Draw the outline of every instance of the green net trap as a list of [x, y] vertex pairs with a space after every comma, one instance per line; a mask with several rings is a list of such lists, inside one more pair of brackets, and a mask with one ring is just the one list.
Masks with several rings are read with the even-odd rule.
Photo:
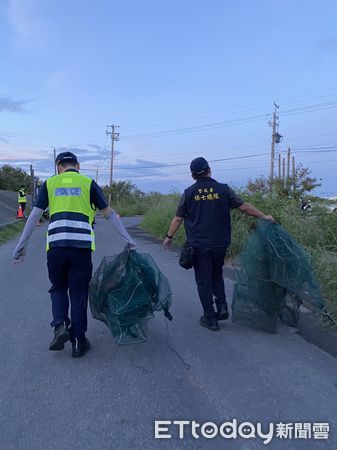
[[172, 319], [169, 309], [171, 304], [171, 289], [167, 279], [158, 268], [152, 257], [148, 254], [139, 253], [135, 251], [123, 251], [119, 255], [104, 258], [89, 285], [89, 298], [90, 306], [93, 317], [105, 323], [110, 329], [117, 344], [129, 344], [147, 341], [148, 332], [148, 320], [152, 318], [155, 311], [163, 310], [166, 317], [170, 320]]
[[299, 319], [300, 305], [303, 302], [315, 309], [321, 310], [325, 307], [318, 284], [316, 281], [311, 264], [310, 257], [302, 247], [279, 225], [266, 220], [258, 220], [255, 232], [251, 235], [237, 262], [237, 281], [235, 285], [232, 306], [232, 321], [247, 326], [271, 332], [276, 332], [278, 318], [290, 325], [295, 325]]

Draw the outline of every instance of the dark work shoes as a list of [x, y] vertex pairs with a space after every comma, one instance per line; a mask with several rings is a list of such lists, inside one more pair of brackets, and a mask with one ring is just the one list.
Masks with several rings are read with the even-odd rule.
[[217, 311], [216, 316], [217, 320], [228, 320], [229, 316], [229, 314], [227, 304], [225, 304], [218, 307], [217, 306]]
[[77, 358], [83, 357], [88, 350], [89, 350], [91, 346], [89, 340], [86, 338], [79, 339], [75, 338], [72, 341], [72, 357]]
[[200, 325], [209, 329], [210, 330], [215, 331], [219, 330], [218, 320], [216, 318], [212, 319], [208, 319], [207, 317], [203, 316], [201, 316], [200, 319]]
[[[64, 323], [59, 325], [54, 328], [54, 338], [50, 344], [49, 350], [55, 351], [59, 351], [64, 349], [64, 345], [70, 338], [70, 334], [67, 326]], [[83, 333], [80, 338], [71, 338], [72, 348], [72, 357], [77, 358], [84, 356], [86, 352], [90, 349], [90, 343]]]
[[50, 344], [49, 349], [49, 350], [54, 351], [59, 351], [64, 349], [64, 345], [70, 338], [69, 330], [68, 329], [64, 323], [59, 325], [54, 328], [54, 337]]

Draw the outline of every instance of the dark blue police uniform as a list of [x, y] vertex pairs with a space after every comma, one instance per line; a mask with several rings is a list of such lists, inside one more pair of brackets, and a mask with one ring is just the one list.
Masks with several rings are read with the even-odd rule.
[[225, 255], [231, 239], [231, 230], [230, 209], [240, 207], [244, 202], [229, 186], [218, 182], [209, 176], [198, 178], [195, 183], [184, 191], [175, 216], [184, 218], [185, 231], [188, 243], [196, 250], [196, 259], [194, 267], [196, 282], [200, 299], [204, 312], [204, 316], [208, 319], [216, 319], [216, 313], [214, 309], [214, 298], [218, 309], [226, 305], [226, 300], [223, 276], [223, 268]]

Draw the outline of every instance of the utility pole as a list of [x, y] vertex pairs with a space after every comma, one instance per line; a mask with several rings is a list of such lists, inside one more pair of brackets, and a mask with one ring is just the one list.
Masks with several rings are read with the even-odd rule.
[[279, 116], [277, 115], [277, 111], [279, 107], [274, 101], [274, 109], [272, 122], [269, 124], [272, 128], [271, 154], [270, 169], [270, 178], [269, 176], [270, 191], [272, 192], [273, 188], [274, 176], [275, 154], [275, 144], [280, 142], [282, 138], [282, 136], [278, 133], [279, 121]]
[[291, 151], [290, 147], [288, 147], [287, 156], [287, 177], [286, 179], [287, 183], [289, 182], [290, 174], [290, 165]]
[[293, 181], [292, 179], [293, 183], [293, 191], [295, 191], [296, 187], [296, 177], [295, 162], [295, 158], [296, 157], [292, 156], [292, 175]]
[[284, 186], [285, 182], [285, 158], [283, 158], [282, 161], [282, 183]]
[[278, 159], [278, 178], [281, 179], [281, 155], [279, 152]]
[[96, 171], [96, 177], [95, 180], [97, 184], [98, 182], [98, 174], [99, 170], [97, 166]]
[[[112, 125], [108, 125], [106, 131], [107, 136], [109, 136], [110, 134], [111, 140], [111, 150], [110, 171], [110, 176], [109, 185], [110, 189], [109, 196], [109, 205], [111, 208], [111, 192], [112, 188], [113, 172], [114, 149], [114, 142], [119, 140], [120, 133], [119, 133], [115, 131], [115, 130], [120, 127], [113, 124]], [[107, 130], [111, 127], [111, 131]]]
[[56, 162], [55, 164], [56, 158], [56, 151], [55, 147], [51, 147], [53, 148], [53, 161], [54, 171], [54, 175], [58, 174], [57, 173]]
[[30, 165], [30, 169], [31, 185], [31, 208], [32, 210], [35, 202], [35, 179], [33, 167], [34, 166]]

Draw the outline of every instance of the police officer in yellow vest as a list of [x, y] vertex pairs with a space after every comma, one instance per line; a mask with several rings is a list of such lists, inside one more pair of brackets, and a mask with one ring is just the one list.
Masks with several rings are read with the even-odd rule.
[[21, 185], [20, 189], [18, 192], [18, 202], [21, 207], [23, 215], [26, 207], [27, 200], [25, 190], [25, 186], [23, 185]]
[[[92, 224], [94, 219], [95, 211], [99, 210], [126, 242], [126, 248], [130, 250], [135, 249], [135, 244], [120, 221], [117, 214], [109, 208], [101, 190], [95, 181], [79, 173], [79, 166], [76, 155], [70, 152], [64, 152], [57, 155], [56, 162], [58, 170], [58, 175], [51, 177], [42, 185], [34, 208], [29, 217], [19, 242], [13, 254], [14, 262], [18, 262], [24, 258], [28, 241], [36, 225], [44, 210], [49, 206], [50, 218], [47, 236], [47, 261], [49, 277], [52, 284], [50, 291], [52, 303], [53, 320], [51, 324], [54, 328], [54, 337], [48, 350], [62, 350], [69, 339], [72, 343], [72, 357], [81, 357], [89, 350], [90, 344], [85, 335], [87, 328], [87, 317], [88, 287], [92, 274], [91, 254], [95, 247], [95, 239]], [[68, 316], [69, 302], [71, 307], [71, 321]]]

